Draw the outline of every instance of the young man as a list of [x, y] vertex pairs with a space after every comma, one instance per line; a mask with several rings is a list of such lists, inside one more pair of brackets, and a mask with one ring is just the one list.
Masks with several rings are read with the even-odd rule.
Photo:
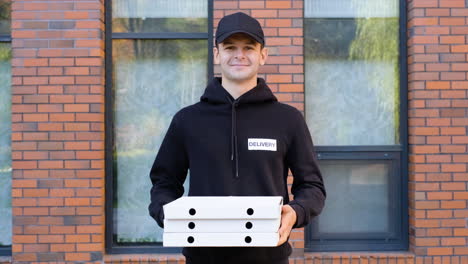
[[[182, 250], [189, 264], [207, 263], [220, 264], [238, 263], [249, 264], [286, 264], [293, 249], [287, 241], [292, 228], [299, 228], [308, 224], [311, 218], [319, 214], [323, 208], [326, 195], [321, 174], [317, 162], [310, 134], [302, 114], [294, 108], [285, 104], [279, 103], [263, 79], [257, 77], [259, 67], [265, 63], [268, 55], [265, 44], [263, 31], [258, 21], [248, 15], [239, 12], [225, 17], [220, 20], [216, 34], [216, 46], [214, 50], [215, 63], [220, 64], [222, 77], [213, 79], [206, 88], [200, 102], [182, 109], [174, 116], [150, 172], [150, 177], [153, 185], [151, 192], [150, 214], [162, 228], [164, 216], [162, 206], [182, 196], [184, 191], [183, 186], [188, 169], [190, 169], [189, 196], [282, 196], [285, 204], [282, 209], [280, 233], [280, 240], [277, 247], [187, 247]], [[291, 202], [288, 196], [287, 183], [288, 169], [291, 169], [294, 179], [291, 190], [294, 198]]]

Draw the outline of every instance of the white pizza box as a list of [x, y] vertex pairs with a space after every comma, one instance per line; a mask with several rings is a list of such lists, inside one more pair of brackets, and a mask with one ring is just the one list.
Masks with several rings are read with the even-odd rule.
[[164, 219], [164, 232], [187, 232], [198, 233], [202, 232], [215, 233], [222, 232], [231, 233], [243, 233], [241, 232], [260, 233], [277, 232], [280, 226], [280, 217], [275, 219], [200, 219]]
[[171, 202], [163, 206], [165, 219], [273, 219], [280, 218], [283, 201], [282, 196], [191, 196], [189, 197], [185, 196]]
[[270, 233], [163, 233], [163, 246], [166, 247], [276, 247], [279, 240], [279, 233]]

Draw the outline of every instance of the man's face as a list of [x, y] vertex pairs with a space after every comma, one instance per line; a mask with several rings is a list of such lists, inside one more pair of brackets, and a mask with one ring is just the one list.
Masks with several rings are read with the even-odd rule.
[[260, 65], [264, 65], [268, 54], [266, 48], [262, 48], [260, 43], [257, 42], [244, 33], [236, 33], [231, 36], [214, 48], [214, 58], [216, 64], [220, 64], [221, 68], [222, 77], [234, 82], [245, 82], [257, 77], [258, 70]]

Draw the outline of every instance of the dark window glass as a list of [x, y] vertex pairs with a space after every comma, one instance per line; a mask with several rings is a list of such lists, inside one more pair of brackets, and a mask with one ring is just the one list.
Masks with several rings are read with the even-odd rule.
[[11, 0], [0, 0], [0, 35], [10, 35], [11, 33]]

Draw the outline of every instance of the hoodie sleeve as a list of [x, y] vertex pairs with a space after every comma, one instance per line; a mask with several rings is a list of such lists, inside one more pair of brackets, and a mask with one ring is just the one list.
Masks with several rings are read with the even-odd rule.
[[324, 206], [324, 202], [326, 197], [326, 193], [321, 173], [319, 169], [316, 155], [310, 133], [304, 118], [300, 112], [296, 110], [299, 117], [295, 118], [296, 122], [293, 126], [294, 130], [292, 139], [286, 155], [286, 161], [293, 175], [293, 182], [291, 190], [294, 199], [288, 204], [296, 211], [297, 219], [293, 228], [300, 228], [306, 226], [313, 217], [318, 216]]
[[184, 143], [178, 123], [176, 114], [173, 118], [161, 145], [150, 172], [150, 178], [152, 183], [151, 194], [151, 202], [148, 208], [150, 214], [156, 221], [159, 226], [164, 228], [164, 218], [163, 205], [164, 205], [182, 196], [184, 192], [183, 184], [186, 178], [188, 167], [188, 160]]

